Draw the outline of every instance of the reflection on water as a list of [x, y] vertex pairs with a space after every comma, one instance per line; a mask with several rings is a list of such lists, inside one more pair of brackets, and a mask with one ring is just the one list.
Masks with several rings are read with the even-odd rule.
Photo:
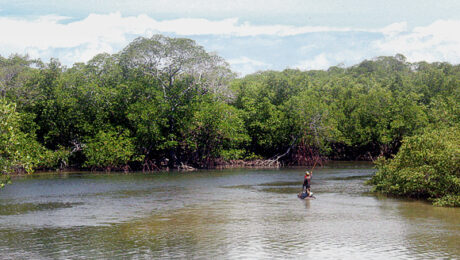
[[0, 192], [0, 259], [123, 258], [305, 258], [319, 259], [386, 258], [458, 258], [460, 254], [460, 209], [431, 207], [428, 203], [375, 197], [367, 193], [369, 188], [362, 183], [374, 172], [369, 165], [355, 164], [337, 164], [315, 170], [312, 188], [317, 200], [299, 200], [296, 195], [302, 189], [303, 169], [202, 171], [193, 173], [96, 175], [85, 174], [16, 179], [13, 184]]
[[0, 209], [0, 216], [9, 215], [13, 215], [24, 214], [33, 211], [40, 211], [56, 209], [63, 208], [70, 208], [74, 206], [75, 205], [80, 205], [83, 203], [68, 203], [54, 202], [51, 202], [47, 203], [40, 203], [36, 204], [32, 203], [14, 204], [4, 204]]

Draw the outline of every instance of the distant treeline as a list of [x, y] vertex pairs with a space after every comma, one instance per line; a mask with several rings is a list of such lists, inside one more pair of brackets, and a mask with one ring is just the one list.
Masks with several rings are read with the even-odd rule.
[[347, 68], [336, 66], [324, 71], [304, 71], [289, 69], [282, 71], [265, 71], [238, 78], [223, 58], [205, 50], [190, 39], [172, 38], [157, 35], [150, 38], [138, 38], [117, 54], [99, 54], [86, 63], [76, 63], [69, 69], [53, 59], [46, 63], [23, 56], [15, 55], [5, 58], [0, 57], [0, 171], [4, 173], [18, 171], [28, 172], [39, 169], [74, 168], [109, 170], [152, 170], [190, 166], [201, 168], [235, 160], [268, 159], [278, 160], [287, 165], [307, 165], [321, 158], [344, 160], [370, 160], [381, 155], [388, 156], [397, 152], [403, 138], [420, 133], [425, 129], [460, 127], [460, 66], [447, 63], [407, 62], [403, 55], [375, 58]]

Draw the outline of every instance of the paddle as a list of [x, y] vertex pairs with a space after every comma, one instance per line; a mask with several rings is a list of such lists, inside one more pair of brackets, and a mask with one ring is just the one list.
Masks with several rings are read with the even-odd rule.
[[315, 160], [315, 162], [313, 167], [310, 171], [311, 173], [317, 164], [318, 160]]

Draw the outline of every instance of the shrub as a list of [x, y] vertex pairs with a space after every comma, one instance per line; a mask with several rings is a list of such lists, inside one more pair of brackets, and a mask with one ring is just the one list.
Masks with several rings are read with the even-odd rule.
[[378, 171], [369, 183], [374, 185], [373, 190], [379, 192], [391, 195], [427, 199], [433, 201], [435, 205], [442, 206], [460, 206], [460, 127], [451, 127], [442, 129], [427, 129], [422, 134], [411, 137], [405, 138], [399, 151], [393, 159], [386, 159], [382, 158], [377, 161], [377, 165]]
[[128, 162], [142, 160], [139, 158], [135, 157], [135, 146], [132, 139], [129, 136], [129, 131], [122, 131], [118, 132], [109, 130], [108, 132], [101, 131], [94, 137], [89, 139], [84, 148], [83, 152], [87, 159], [84, 164], [85, 167], [98, 168], [103, 168], [109, 171], [114, 168], [126, 166]]
[[35, 139], [35, 132], [24, 133], [20, 128], [21, 124], [28, 123], [21, 120], [21, 115], [17, 112], [15, 103], [7, 102], [4, 98], [0, 98], [0, 188], [4, 187], [6, 184], [10, 183], [10, 178], [7, 174], [14, 172], [22, 172], [31, 173], [38, 168], [51, 168], [59, 166], [59, 162], [66, 164], [69, 153], [66, 149], [61, 149], [55, 152], [47, 149]]

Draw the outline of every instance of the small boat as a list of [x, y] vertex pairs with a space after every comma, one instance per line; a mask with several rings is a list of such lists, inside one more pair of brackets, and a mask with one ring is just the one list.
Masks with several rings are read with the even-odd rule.
[[302, 193], [303, 192], [299, 193], [298, 196], [297, 194], [298, 198], [303, 199], [316, 199], [313, 195], [312, 191], [309, 196], [306, 192]]

